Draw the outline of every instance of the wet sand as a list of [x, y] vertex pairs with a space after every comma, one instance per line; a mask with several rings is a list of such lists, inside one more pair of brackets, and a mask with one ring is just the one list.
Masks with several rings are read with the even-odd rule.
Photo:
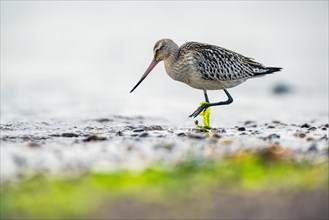
[[8, 180], [23, 175], [29, 175], [40, 172], [63, 175], [88, 171], [105, 172], [121, 169], [140, 170], [154, 163], [158, 163], [167, 165], [186, 160], [190, 156], [206, 159], [219, 159], [225, 155], [243, 150], [251, 150], [270, 149], [278, 155], [296, 160], [303, 158], [308, 158], [315, 161], [328, 159], [328, 124], [317, 121], [307, 123], [289, 124], [279, 121], [270, 121], [262, 124], [255, 121], [246, 121], [231, 127], [219, 127], [213, 128], [209, 131], [197, 129], [193, 127], [176, 127], [161, 119], [155, 118], [115, 116], [107, 116], [109, 117], [82, 119], [50, 119], [46, 121], [14, 122], [1, 124], [1, 180]]
[[[42, 173], [63, 178], [75, 176], [89, 172], [96, 173], [117, 171], [122, 169], [136, 171], [140, 171], [155, 164], [165, 167], [189, 160], [193, 158], [199, 160], [221, 160], [224, 156], [242, 154], [246, 152], [258, 152], [267, 160], [286, 160], [297, 161], [306, 160], [312, 163], [322, 163], [328, 161], [328, 134], [329, 128], [328, 124], [318, 121], [313, 121], [308, 123], [290, 124], [280, 121], [271, 121], [263, 123], [255, 121], [247, 121], [239, 123], [231, 127], [217, 127], [210, 130], [197, 129], [193, 127], [177, 127], [164, 120], [156, 118], [113, 116], [98, 118], [76, 119], [52, 119], [41, 121], [9, 122], [1, 125], [1, 181], [10, 182]], [[158, 218], [177, 219], [279, 219], [328, 219], [328, 190], [320, 188], [289, 190], [263, 190], [251, 191], [228, 189], [219, 186], [204, 194], [193, 193], [182, 200], [178, 200], [174, 197], [168, 202], [164, 202], [127, 195], [106, 201], [106, 196], [93, 211], [90, 218], [105, 219], [154, 219]]]

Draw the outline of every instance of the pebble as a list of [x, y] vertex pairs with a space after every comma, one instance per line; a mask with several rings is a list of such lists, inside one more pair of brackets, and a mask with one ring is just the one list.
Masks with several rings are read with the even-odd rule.
[[132, 130], [134, 132], [141, 132], [145, 131], [144, 128], [137, 128]]
[[121, 131], [117, 131], [115, 135], [118, 136], [124, 136], [123, 132]]
[[161, 126], [157, 125], [151, 125], [153, 126], [149, 126], [145, 128], [145, 130], [150, 131], [162, 131], [163, 129]]
[[248, 120], [249, 121], [245, 121], [244, 124], [245, 125], [251, 125], [252, 124], [253, 125], [258, 123], [256, 121]]
[[186, 136], [185, 132], [178, 132], [176, 135], [180, 137], [185, 137]]
[[237, 130], [240, 131], [246, 131], [245, 127], [238, 127]]
[[318, 128], [315, 127], [311, 127], [307, 129], [310, 131], [314, 131]]
[[219, 133], [211, 131], [209, 134], [208, 138], [211, 139], [218, 139], [222, 137]]
[[278, 139], [280, 138], [280, 135], [274, 133], [269, 135], [265, 138], [264, 139], [264, 140], [269, 139], [267, 140]]
[[226, 133], [226, 130], [224, 129], [218, 129], [217, 131], [220, 133]]
[[84, 142], [99, 141], [103, 141], [108, 139], [105, 137], [101, 137], [96, 135], [92, 135], [90, 136], [89, 136], [82, 140]]
[[305, 123], [299, 127], [304, 128], [311, 128], [311, 125], [310, 125], [306, 123]]
[[74, 133], [62, 133], [62, 135], [60, 136], [65, 137], [79, 137], [79, 135]]
[[292, 92], [292, 90], [291, 86], [283, 83], [278, 83], [280, 84], [275, 85], [272, 90], [273, 93], [277, 95], [282, 95], [287, 94]]
[[302, 132], [298, 131], [296, 131], [293, 135], [297, 137], [302, 138], [306, 137], [306, 134]]
[[108, 122], [112, 122], [113, 120], [114, 119], [103, 118], [99, 118], [101, 119], [96, 119], [97, 122], [103, 123]]
[[306, 139], [306, 141], [310, 142], [308, 141], [313, 141], [315, 139], [313, 137], [309, 136], [307, 136]]
[[191, 132], [188, 132], [187, 135], [187, 137], [194, 139], [204, 139], [207, 137], [203, 134]]
[[125, 131], [129, 131], [134, 129], [134, 127], [132, 126], [125, 126], [123, 130]]
[[26, 143], [28, 147], [33, 148], [41, 147], [39, 146], [41, 145], [33, 141], [29, 141]]
[[149, 133], [145, 132], [142, 133], [138, 136], [141, 137], [145, 137], [149, 136]]
[[229, 145], [233, 143], [232, 139], [228, 137], [223, 137], [219, 139], [220, 143], [225, 145]]

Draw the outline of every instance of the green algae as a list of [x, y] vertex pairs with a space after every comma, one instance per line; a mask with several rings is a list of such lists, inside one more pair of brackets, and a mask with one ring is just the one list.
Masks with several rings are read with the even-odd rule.
[[198, 198], [208, 194], [216, 189], [243, 191], [271, 191], [290, 190], [295, 191], [316, 188], [328, 189], [328, 166], [327, 162], [315, 164], [307, 162], [296, 162], [283, 160], [273, 161], [267, 161], [259, 155], [250, 155], [246, 156], [229, 157], [216, 161], [202, 161], [192, 159], [170, 166], [154, 165], [140, 172], [124, 170], [105, 173], [87, 173], [73, 177], [60, 178], [47, 175], [37, 175], [33, 177], [8, 183], [2, 183], [1, 190], [1, 218], [80, 218], [93, 215], [104, 203], [108, 205], [121, 198], [133, 198], [138, 201], [149, 202], [156, 202], [169, 205], [174, 197], [177, 204], [189, 198]]
[[[207, 130], [211, 129], [210, 124], [210, 118], [211, 108], [209, 107], [206, 108], [198, 115], [203, 117], [202, 118], [203, 126], [201, 126], [199, 125], [197, 119], [195, 122], [196, 128], [205, 129], [209, 129]], [[200, 103], [199, 106], [206, 105], [210, 104], [209, 103], [205, 101], [204, 101]]]

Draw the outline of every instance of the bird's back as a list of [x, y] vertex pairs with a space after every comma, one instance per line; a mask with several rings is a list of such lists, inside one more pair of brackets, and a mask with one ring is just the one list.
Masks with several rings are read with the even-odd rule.
[[203, 80], [226, 81], [243, 81], [250, 78], [263, 75], [277, 71], [282, 68], [272, 69], [274, 68], [269, 69], [260, 63], [257, 62], [250, 58], [224, 48], [208, 44], [201, 43], [195, 42], [187, 42], [180, 47], [178, 58], [178, 62], [184, 63], [184, 61], [188, 60], [192, 60], [193, 64], [200, 76]]

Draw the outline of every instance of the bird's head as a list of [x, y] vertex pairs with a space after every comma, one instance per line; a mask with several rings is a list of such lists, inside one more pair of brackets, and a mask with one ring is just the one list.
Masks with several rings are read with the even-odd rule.
[[170, 56], [171, 52], [171, 46], [174, 42], [172, 40], [168, 39], [162, 39], [158, 41], [157, 41], [153, 48], [154, 60], [158, 62], [162, 61], [166, 59]]
[[151, 63], [141, 78], [135, 86], [130, 92], [130, 93], [134, 91], [139, 85], [147, 76], [159, 62], [165, 60], [170, 57], [171, 53], [171, 50], [173, 46], [177, 46], [172, 40], [168, 39], [162, 39], [158, 41], [155, 43], [153, 50], [154, 57]]

